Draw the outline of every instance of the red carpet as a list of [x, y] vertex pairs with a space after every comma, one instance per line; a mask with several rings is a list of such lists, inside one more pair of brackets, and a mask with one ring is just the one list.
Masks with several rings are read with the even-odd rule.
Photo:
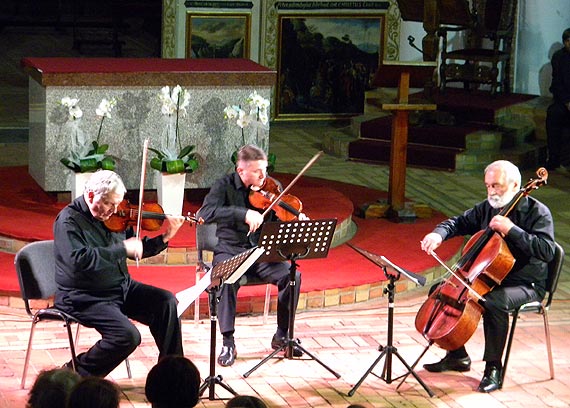
[[[312, 218], [338, 218], [339, 223], [353, 213], [352, 217], [358, 226], [358, 230], [351, 243], [376, 254], [385, 256], [393, 262], [411, 271], [419, 273], [436, 265], [436, 261], [419, 250], [419, 240], [445, 217], [437, 212], [430, 219], [419, 219], [413, 224], [398, 224], [382, 219], [359, 219], [355, 214], [362, 205], [385, 197], [387, 193], [353, 185], [303, 176], [289, 192], [302, 200], [305, 213]], [[26, 167], [0, 167], [0, 186], [5, 193], [0, 197], [0, 236], [29, 241], [52, 239], [52, 227], [55, 216], [66, 203], [58, 203], [53, 196], [45, 193], [29, 175]], [[330, 250], [327, 259], [298, 260], [299, 270], [303, 275], [302, 293], [327, 289], [351, 287], [385, 280], [382, 270], [348, 246], [344, 244]], [[195, 269], [193, 265], [166, 266], [153, 266], [145, 265], [138, 268], [131, 266], [130, 270], [134, 277], [148, 283], [163, 287], [175, 292], [193, 285], [195, 280]], [[19, 292], [13, 261], [13, 254], [0, 252], [0, 293], [15, 295]], [[194, 227], [184, 225], [172, 244], [172, 247], [195, 248]], [[191, 192], [187, 196], [188, 201], [184, 205], [184, 210], [195, 212], [201, 204], [205, 192]], [[440, 249], [439, 254], [443, 259], [448, 259], [458, 251], [462, 241], [458, 239], [449, 242]], [[240, 291], [240, 296], [252, 296], [263, 295], [265, 286], [252, 286]], [[285, 174], [273, 174], [286, 186], [294, 176]]]

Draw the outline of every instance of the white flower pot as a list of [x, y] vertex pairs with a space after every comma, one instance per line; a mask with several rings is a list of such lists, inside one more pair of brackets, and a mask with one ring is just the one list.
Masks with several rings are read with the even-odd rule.
[[71, 199], [72, 201], [83, 194], [85, 185], [93, 173], [94, 172], [85, 172], [83, 173], [73, 173], [71, 184]]
[[158, 202], [162, 207], [165, 214], [172, 215], [181, 215], [182, 211], [184, 195], [185, 181], [186, 173], [182, 173], [170, 174], [157, 172], [156, 181]]

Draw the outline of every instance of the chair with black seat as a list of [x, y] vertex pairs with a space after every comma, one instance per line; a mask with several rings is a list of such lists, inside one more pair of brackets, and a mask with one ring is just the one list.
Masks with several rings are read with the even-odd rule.
[[[196, 242], [197, 256], [196, 283], [212, 266], [213, 251], [219, 241], [216, 235], [217, 223], [196, 224]], [[271, 284], [243, 275], [239, 281], [240, 286], [266, 284], [265, 303], [264, 302], [263, 324], [267, 322], [270, 307], [271, 295]], [[194, 318], [196, 323], [199, 319], [200, 314], [199, 309], [199, 299], [194, 304]]]
[[[471, 89], [471, 85], [491, 85], [491, 94], [495, 94], [500, 87], [501, 93], [509, 93], [511, 89], [510, 70], [515, 15], [517, 0], [473, 0], [472, 5], [472, 21], [467, 21], [461, 26], [443, 26], [439, 28], [438, 32], [442, 39], [440, 74], [440, 87], [443, 92], [449, 82], [463, 82], [465, 89]], [[467, 32], [467, 37], [464, 47], [458, 49], [448, 50], [448, 32]], [[464, 61], [462, 65], [451, 61]]]
[[[27, 313], [32, 318], [32, 322], [24, 364], [21, 385], [24, 389], [32, 348], [34, 332], [37, 324], [42, 321], [53, 321], [62, 322], [67, 332], [71, 357], [72, 367], [75, 371], [76, 353], [76, 345], [71, 328], [72, 324], [77, 324], [77, 330], [75, 338], [77, 339], [81, 322], [54, 306], [32, 310], [31, 301], [38, 300], [50, 301], [56, 293], [55, 272], [54, 245], [53, 240], [31, 242], [17, 252], [14, 260], [22, 298]], [[125, 359], [128, 377], [132, 378], [129, 360]]]
[[548, 319], [548, 311], [552, 302], [554, 295], [556, 291], [563, 264], [565, 252], [560, 244], [555, 243], [555, 254], [553, 259], [548, 265], [548, 275], [546, 285], [547, 295], [543, 301], [537, 301], [526, 303], [521, 306], [517, 309], [510, 311], [512, 317], [512, 321], [508, 339], [504, 358], [501, 385], [503, 385], [509, 359], [516, 326], [520, 312], [534, 312], [542, 315], [543, 319], [546, 343], [550, 372], [550, 379], [554, 379], [554, 370], [552, 354], [550, 330]]

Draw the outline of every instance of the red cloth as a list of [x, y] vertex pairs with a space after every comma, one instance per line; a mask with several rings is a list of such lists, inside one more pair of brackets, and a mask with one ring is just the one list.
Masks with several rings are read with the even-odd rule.
[[250, 60], [244, 59], [176, 59], [146, 58], [73, 58], [69, 57], [53, 58], [22, 58], [21, 67], [35, 69], [44, 74], [71, 73], [95, 73], [172, 72], [271, 72], [271, 70]]

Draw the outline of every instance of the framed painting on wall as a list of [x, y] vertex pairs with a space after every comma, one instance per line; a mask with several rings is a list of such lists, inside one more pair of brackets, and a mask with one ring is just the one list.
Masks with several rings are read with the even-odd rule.
[[276, 118], [281, 119], [305, 117], [310, 118], [329, 118], [358, 115], [364, 112], [364, 94], [376, 72], [384, 50], [385, 15], [335, 14], [279, 15], [279, 38], [278, 73], [279, 77], [276, 96]]
[[208, 13], [194, 14], [188, 13], [186, 24], [186, 58], [244, 58], [248, 59], [250, 56], [250, 31], [251, 17], [249, 13], [238, 13], [234, 14], [224, 13]]

